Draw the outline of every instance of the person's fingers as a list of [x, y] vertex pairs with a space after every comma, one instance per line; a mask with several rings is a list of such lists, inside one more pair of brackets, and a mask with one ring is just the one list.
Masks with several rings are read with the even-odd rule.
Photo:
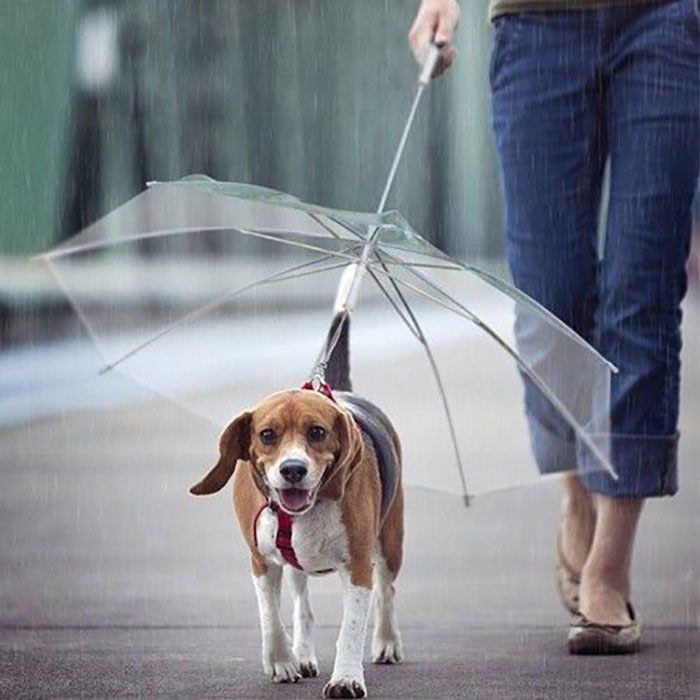
[[439, 62], [435, 72], [436, 76], [441, 74], [451, 66], [456, 59], [457, 53], [452, 43], [453, 37], [460, 20], [460, 6], [455, 0], [437, 0], [433, 2], [426, 2], [421, 5], [409, 34], [409, 44], [412, 52], [417, 62], [422, 66], [426, 58], [429, 46], [432, 41], [443, 45]]
[[439, 74], [441, 74], [448, 70], [454, 63], [456, 60], [458, 53], [454, 46], [450, 45], [443, 50], [439, 67]]
[[439, 44], [451, 44], [455, 32], [458, 25], [460, 12], [459, 7], [456, 3], [449, 3], [439, 15], [437, 25], [435, 29], [434, 41]]
[[417, 62], [422, 65], [425, 59], [430, 44], [439, 22], [439, 16], [436, 10], [421, 6], [413, 25], [409, 33], [409, 44], [412, 52]]
[[440, 76], [453, 65], [457, 57], [457, 51], [454, 46], [450, 45], [443, 48], [441, 52], [439, 61], [433, 74], [433, 78]]

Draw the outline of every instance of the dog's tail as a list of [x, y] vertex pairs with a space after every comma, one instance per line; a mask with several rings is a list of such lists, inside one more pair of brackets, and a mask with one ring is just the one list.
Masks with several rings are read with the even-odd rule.
[[325, 377], [327, 382], [333, 390], [342, 391], [352, 391], [350, 375], [349, 346], [350, 315], [348, 308], [348, 295], [350, 287], [354, 279], [354, 266], [348, 266], [340, 282], [334, 306], [334, 313], [326, 341], [326, 348], [335, 342], [330, 354], [325, 371]]

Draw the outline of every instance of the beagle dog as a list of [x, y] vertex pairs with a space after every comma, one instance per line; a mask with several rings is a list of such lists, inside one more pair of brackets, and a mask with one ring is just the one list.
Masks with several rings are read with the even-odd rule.
[[[400, 663], [403, 658], [402, 643], [394, 609], [394, 585], [402, 560], [403, 534], [403, 494], [400, 481], [401, 453], [398, 437], [386, 415], [370, 402], [350, 392], [348, 349], [348, 319], [336, 315], [329, 336], [342, 324], [340, 335], [325, 374], [337, 391], [335, 395], [305, 388], [279, 392], [264, 399], [254, 408], [238, 415], [225, 429], [219, 441], [219, 461], [203, 479], [189, 490], [196, 496], [218, 492], [233, 475], [233, 505], [244, 538], [250, 550], [254, 586], [258, 602], [261, 628], [263, 669], [273, 682], [296, 682], [301, 678], [319, 675], [312, 634], [313, 620], [307, 592], [307, 577], [338, 571], [343, 585], [343, 612], [332, 675], [323, 692], [324, 697], [365, 697], [367, 693], [363, 673], [363, 652], [371, 598], [374, 594], [374, 627], [371, 656], [375, 663]], [[289, 569], [294, 598], [293, 641], [287, 637], [280, 610], [282, 569]]]

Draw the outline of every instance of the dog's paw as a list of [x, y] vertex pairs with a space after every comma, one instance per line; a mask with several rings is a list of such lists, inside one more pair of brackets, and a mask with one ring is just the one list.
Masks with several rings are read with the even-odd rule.
[[380, 638], [374, 638], [372, 646], [372, 661], [376, 664], [398, 664], [402, 662], [404, 658], [401, 637], [395, 637], [394, 639]]
[[333, 678], [325, 685], [323, 692], [323, 697], [328, 698], [363, 698], [367, 696], [366, 686], [362, 678], [343, 677]]
[[273, 664], [271, 673], [270, 674], [271, 680], [275, 683], [296, 683], [301, 679], [301, 675], [295, 662], [293, 660], [288, 662], [278, 662]]
[[299, 663], [299, 667], [301, 675], [303, 678], [317, 677], [319, 673], [318, 665], [317, 661], [315, 657], [309, 657], [307, 658], [301, 657]]
[[271, 656], [264, 659], [263, 664], [264, 670], [267, 676], [275, 683], [297, 683], [301, 678], [299, 666], [294, 656], [272, 658]]

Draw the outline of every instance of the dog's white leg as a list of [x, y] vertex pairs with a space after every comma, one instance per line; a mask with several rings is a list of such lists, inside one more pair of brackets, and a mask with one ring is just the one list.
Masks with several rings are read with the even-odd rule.
[[376, 663], [394, 664], [403, 661], [403, 647], [394, 607], [395, 588], [393, 584], [394, 577], [389, 569], [381, 552], [377, 552], [375, 560], [374, 575], [374, 599], [375, 609], [374, 628], [372, 644], [372, 660]]
[[294, 628], [293, 641], [293, 651], [299, 663], [300, 670], [302, 677], [316, 677], [318, 673], [318, 667], [312, 635], [314, 619], [308, 598], [308, 575], [301, 571], [292, 568], [291, 575], [294, 592], [294, 601], [293, 624]]
[[352, 584], [349, 573], [341, 569], [340, 573], [343, 584], [343, 616], [339, 635], [336, 644], [336, 656], [331, 679], [324, 689], [324, 697], [332, 697], [360, 698], [367, 696], [362, 663], [372, 590], [369, 588]]
[[258, 602], [262, 637], [262, 658], [264, 671], [275, 683], [286, 682], [295, 682], [299, 680], [300, 675], [297, 662], [293, 654], [288, 636], [283, 624], [280, 607], [281, 595], [282, 567], [268, 563], [266, 573], [260, 576], [252, 576]]

